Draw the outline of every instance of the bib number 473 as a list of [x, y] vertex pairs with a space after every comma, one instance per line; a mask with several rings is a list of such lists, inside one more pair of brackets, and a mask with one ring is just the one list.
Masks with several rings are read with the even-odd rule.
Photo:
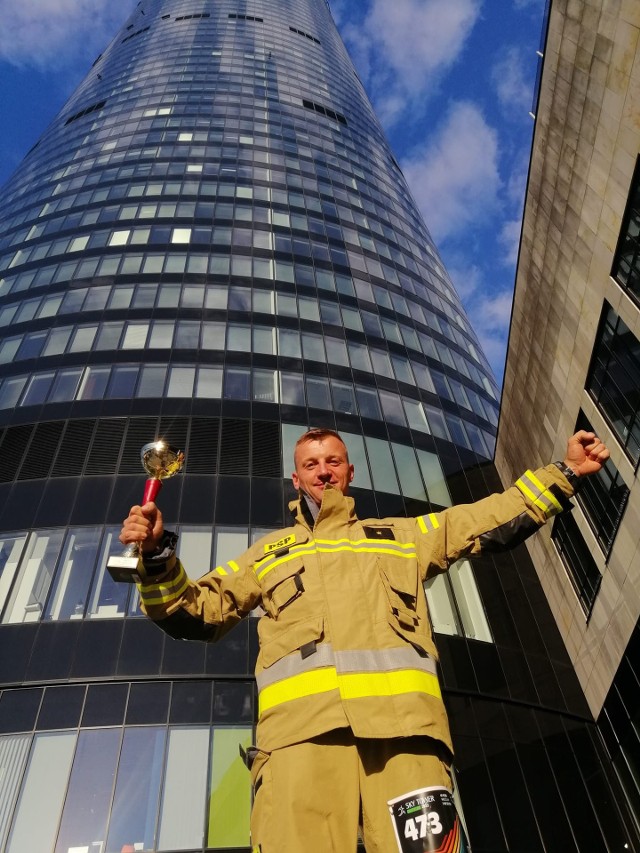
[[420, 838], [425, 838], [428, 832], [434, 834], [439, 834], [444, 830], [437, 812], [429, 812], [416, 815], [415, 818], [408, 818], [405, 823], [404, 837], [416, 841]]

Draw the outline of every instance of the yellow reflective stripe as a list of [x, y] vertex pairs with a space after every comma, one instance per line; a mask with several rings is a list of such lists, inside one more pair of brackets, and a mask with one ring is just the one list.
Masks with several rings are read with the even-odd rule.
[[240, 567], [238, 565], [235, 561], [230, 561], [222, 566], [218, 566], [213, 571], [222, 576], [226, 576], [230, 574], [226, 567], [230, 568], [232, 573], [236, 573], [240, 571]]
[[418, 524], [422, 532], [426, 534], [434, 530], [436, 530], [440, 527], [440, 523], [436, 513], [430, 513], [430, 514], [423, 516], [417, 518]]
[[262, 560], [253, 567], [258, 579], [262, 579], [270, 571], [275, 568], [299, 557], [319, 553], [337, 553], [347, 551], [353, 553], [371, 553], [388, 554], [409, 559], [415, 559], [417, 555], [415, 543], [401, 543], [393, 541], [384, 542], [369, 539], [359, 540], [350, 540], [345, 538], [336, 540], [313, 540], [305, 545], [295, 546], [286, 554], [280, 557]]
[[325, 669], [316, 669], [302, 673], [262, 689], [259, 694], [259, 715], [278, 705], [306, 696], [316, 695], [338, 689], [338, 676], [334, 667], [329, 667]]
[[149, 605], [166, 604], [178, 599], [188, 587], [188, 577], [182, 565], [178, 564], [181, 568], [176, 577], [171, 580], [154, 584], [137, 584], [140, 594], [141, 599], [145, 605]]
[[[562, 508], [560, 504], [553, 494], [545, 487], [531, 471], [526, 471], [516, 483], [516, 485], [520, 490], [532, 503], [543, 511], [547, 515], [551, 515], [557, 512], [561, 512]], [[527, 478], [531, 485], [526, 482]]]
[[256, 576], [260, 579], [271, 570], [276, 567], [306, 554], [312, 554], [317, 552], [312, 542], [309, 546], [294, 546], [289, 553], [279, 558], [274, 558], [269, 561], [265, 560], [260, 562], [259, 566], [255, 566]]
[[338, 689], [343, 700], [396, 696], [414, 692], [427, 694], [436, 698], [442, 698], [437, 676], [430, 673], [412, 669], [372, 673], [348, 673], [339, 675], [332, 666], [302, 673], [262, 689], [259, 695], [259, 715], [279, 705], [296, 699], [308, 697]]

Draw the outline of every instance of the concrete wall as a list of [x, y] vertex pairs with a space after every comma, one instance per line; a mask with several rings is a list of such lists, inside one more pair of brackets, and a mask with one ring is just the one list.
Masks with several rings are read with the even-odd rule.
[[640, 149], [640, 0], [553, 0], [522, 236], [496, 461], [504, 482], [512, 481], [526, 467], [563, 458], [566, 439], [573, 431], [580, 407], [610, 447], [613, 460], [632, 492], [608, 565], [583, 515], [576, 509], [575, 518], [603, 574], [602, 586], [588, 622], [547, 529], [529, 544], [537, 570], [594, 715], [598, 714], [640, 611], [640, 487], [637, 476], [584, 387], [604, 299], [608, 301], [640, 339], [640, 310], [610, 275], [633, 172]]

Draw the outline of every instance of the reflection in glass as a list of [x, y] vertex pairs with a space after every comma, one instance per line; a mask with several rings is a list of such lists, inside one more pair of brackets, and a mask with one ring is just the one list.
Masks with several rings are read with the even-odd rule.
[[92, 844], [103, 843], [106, 835], [110, 804], [112, 795], [121, 734], [121, 729], [81, 730], [79, 737], [60, 829], [54, 853], [68, 853], [69, 849], [75, 848], [92, 850]]
[[[174, 851], [200, 849], [203, 843], [204, 827], [204, 817], [206, 810], [208, 757], [209, 745], [209, 728], [190, 727], [186, 728], [170, 728], [169, 735], [159, 832], [158, 851], [169, 850]], [[237, 802], [230, 804], [230, 815], [233, 822], [238, 819], [236, 814]]]
[[4, 844], [18, 790], [21, 780], [31, 740], [31, 735], [10, 735], [0, 738], [0, 778], [2, 782], [0, 789], [0, 850], [5, 850]]
[[466, 559], [462, 559], [450, 566], [449, 577], [457, 604], [465, 635], [471, 638], [488, 642], [492, 642], [492, 637], [470, 562]]
[[108, 837], [104, 853], [120, 853], [125, 845], [143, 845], [137, 849], [154, 850], [156, 824], [165, 742], [165, 729], [154, 727], [125, 729], [120, 761], [118, 766], [116, 786]]
[[211, 555], [213, 534], [211, 527], [196, 527], [180, 526], [177, 554], [189, 576], [193, 579], [197, 579], [210, 570], [213, 565]]
[[62, 542], [63, 530], [44, 530], [31, 534], [26, 550], [22, 559], [18, 576], [3, 621], [9, 623], [36, 622], [40, 620], [44, 605], [54, 573]]
[[95, 576], [90, 598], [89, 614], [90, 618], [106, 618], [123, 617], [126, 609], [127, 600], [130, 588], [128, 584], [116, 583], [106, 569], [106, 562], [111, 553], [119, 553], [121, 547], [117, 537], [120, 531], [120, 527], [106, 528], [99, 559], [98, 570]]
[[50, 733], [37, 735], [34, 739], [25, 778], [14, 818], [6, 853], [22, 853], [53, 850], [76, 741], [76, 732], [63, 733]]
[[248, 548], [248, 531], [246, 527], [227, 527], [217, 526], [215, 535], [214, 565], [220, 565], [242, 554]]
[[26, 539], [26, 533], [21, 533], [17, 534], [5, 534], [0, 541], [0, 613], [1, 613], [15, 574]]
[[101, 528], [85, 528], [69, 529], [66, 538], [64, 554], [58, 569], [53, 593], [44, 618], [53, 620], [70, 619], [81, 619], [84, 613], [89, 587], [99, 547]]
[[249, 845], [249, 821], [251, 800], [249, 775], [239, 755], [239, 744], [245, 748], [251, 744], [251, 729], [246, 727], [231, 727], [229, 728], [217, 728], [213, 731], [207, 846], [215, 848], [226, 847], [241, 847]]

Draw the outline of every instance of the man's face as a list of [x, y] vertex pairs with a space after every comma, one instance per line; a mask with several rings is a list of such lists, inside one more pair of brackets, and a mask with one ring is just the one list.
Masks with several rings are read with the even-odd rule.
[[318, 506], [321, 504], [324, 488], [327, 483], [346, 494], [354, 475], [354, 466], [348, 462], [346, 448], [340, 440], [332, 436], [327, 436], [321, 440], [313, 440], [305, 442], [298, 447], [294, 456], [295, 471], [292, 475], [293, 484], [296, 490], [301, 490], [310, 496]]

